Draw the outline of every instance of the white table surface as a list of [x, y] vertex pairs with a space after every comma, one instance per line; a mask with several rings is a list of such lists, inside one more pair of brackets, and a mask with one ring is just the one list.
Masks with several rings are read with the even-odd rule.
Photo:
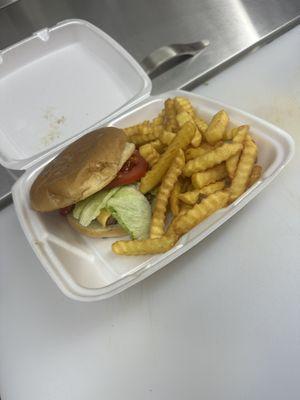
[[75, 400], [206, 399], [218, 400], [263, 399], [299, 399], [300, 385], [300, 172], [299, 148], [300, 141], [300, 26], [281, 38], [242, 60], [195, 91], [242, 108], [272, 121], [290, 132], [296, 143], [296, 155], [290, 164], [268, 188], [223, 226], [183, 256], [139, 284], [108, 300], [89, 304], [71, 301], [62, 294], [42, 268], [25, 239], [12, 206], [0, 211], [0, 391], [2, 400]]

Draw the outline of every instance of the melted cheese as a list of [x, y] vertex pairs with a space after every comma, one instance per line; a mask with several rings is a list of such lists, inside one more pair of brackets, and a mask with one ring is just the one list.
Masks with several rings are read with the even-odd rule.
[[106, 227], [106, 224], [108, 220], [111, 215], [111, 213], [105, 208], [101, 210], [99, 215], [97, 216], [97, 220], [102, 227]]

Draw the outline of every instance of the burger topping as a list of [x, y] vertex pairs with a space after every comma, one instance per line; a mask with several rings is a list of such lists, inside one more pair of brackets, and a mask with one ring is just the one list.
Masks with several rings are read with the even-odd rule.
[[95, 218], [103, 227], [114, 224], [116, 222], [124, 228], [130, 235], [134, 239], [139, 239], [146, 238], [149, 231], [151, 216], [151, 208], [149, 203], [146, 198], [134, 185], [124, 186], [107, 190], [103, 190], [76, 204], [73, 213], [73, 217], [77, 219], [80, 224], [87, 227]]
[[120, 170], [115, 179], [106, 186], [108, 188], [113, 188], [119, 186], [127, 185], [135, 182], [141, 179], [146, 173], [148, 169], [148, 164], [144, 158], [140, 154], [138, 150], [135, 150], [129, 159], [128, 159]]
[[104, 227], [111, 225], [117, 224], [117, 223], [116, 219], [112, 216], [111, 212], [109, 211], [105, 208], [104, 208], [99, 212], [101, 213], [97, 216], [97, 220], [103, 228]]
[[144, 239], [148, 237], [151, 219], [151, 206], [144, 195], [132, 185], [121, 187], [107, 203], [107, 208], [112, 214], [124, 230], [128, 232], [132, 239]]
[[120, 188], [112, 188], [114, 189], [102, 190], [77, 203], [76, 204], [73, 213], [74, 218], [78, 219], [79, 223], [84, 226], [88, 226], [91, 222], [99, 216], [101, 210], [105, 208], [108, 201]]

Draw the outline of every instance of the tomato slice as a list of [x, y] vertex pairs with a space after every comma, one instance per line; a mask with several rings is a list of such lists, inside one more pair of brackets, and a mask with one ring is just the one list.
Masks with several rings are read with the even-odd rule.
[[117, 175], [115, 179], [106, 186], [108, 188], [130, 184], [139, 180], [145, 175], [148, 169], [148, 164], [144, 158], [140, 154], [136, 149], [131, 156], [125, 163]]

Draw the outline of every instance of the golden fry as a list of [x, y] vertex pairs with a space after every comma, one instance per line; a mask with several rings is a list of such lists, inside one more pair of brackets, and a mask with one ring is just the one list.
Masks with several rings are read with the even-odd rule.
[[177, 216], [179, 213], [179, 202], [178, 195], [180, 194], [181, 190], [181, 184], [180, 180], [177, 180], [171, 193], [169, 202], [170, 204], [170, 208], [173, 215], [173, 216]]
[[205, 186], [201, 189], [196, 189], [183, 193], [182, 193], [178, 196], [179, 200], [180, 200], [186, 204], [193, 205], [197, 203], [201, 195], [202, 196], [207, 196], [212, 194], [225, 188], [225, 180], [221, 180], [223, 181], [218, 181]]
[[226, 130], [229, 120], [229, 118], [227, 114], [224, 110], [221, 110], [213, 117], [206, 131], [205, 130], [205, 135], [206, 141], [210, 144], [214, 144], [223, 139], [223, 136]]
[[190, 230], [209, 216], [218, 210], [226, 206], [229, 198], [228, 192], [223, 191], [219, 191], [210, 195], [206, 198], [199, 204], [197, 204], [190, 210], [180, 217], [176, 219], [176, 221], [174, 224], [173, 229], [176, 234], [180, 236], [184, 234]]
[[160, 131], [157, 129], [150, 128], [152, 129], [147, 133], [139, 133], [135, 135], [130, 136], [128, 139], [129, 142], [133, 143], [138, 146], [140, 146], [158, 138], [160, 134]]
[[185, 153], [186, 159], [188, 161], [197, 157], [199, 157], [211, 150], [214, 148], [211, 146], [210, 145], [210, 149], [205, 148], [201, 146], [197, 148], [191, 148], [187, 149]]
[[207, 185], [215, 182], [225, 178], [227, 175], [227, 171], [224, 163], [221, 164], [204, 172], [199, 172], [192, 175], [192, 183], [195, 189], [200, 189]]
[[[235, 171], [236, 171], [237, 165], [240, 157], [241, 151], [238, 152], [238, 153], [232, 156], [227, 160], [226, 161], [226, 167], [230, 178], [233, 179]], [[249, 125], [244, 125], [237, 128], [237, 130], [235, 135], [233, 138], [232, 143], [238, 143], [243, 144], [247, 134], [248, 134], [249, 129]]]
[[165, 108], [164, 123], [164, 127], [167, 131], [176, 132], [177, 132], [178, 128], [178, 124], [176, 118], [176, 113], [174, 101], [173, 99], [167, 99], [165, 102]]
[[180, 198], [178, 199], [186, 204], [193, 205], [197, 203], [200, 193], [200, 189], [194, 189], [194, 190], [179, 194], [178, 198]]
[[248, 188], [254, 184], [255, 182], [259, 180], [262, 174], [262, 168], [261, 166], [256, 164], [257, 165], [254, 165], [252, 172], [247, 183], [247, 188]]
[[169, 131], [163, 130], [159, 138], [162, 143], [166, 145], [169, 145], [176, 135], [175, 133]]
[[197, 127], [196, 125], [195, 134], [191, 142], [191, 145], [196, 148], [200, 145], [202, 140], [202, 136], [201, 133]]
[[174, 157], [179, 149], [184, 149], [188, 146], [192, 139], [194, 135], [195, 130], [194, 126], [190, 123], [186, 123], [179, 131], [164, 153], [160, 157], [158, 161], [154, 166], [152, 170], [148, 171], [145, 176], [141, 179], [140, 190], [142, 193], [146, 193], [158, 185], [168, 169]]
[[181, 127], [187, 122], [195, 123], [193, 121], [193, 120], [192, 116], [187, 112], [185, 111], [181, 111], [176, 115], [176, 119], [179, 126], [180, 127]]
[[199, 195], [203, 196], [207, 196], [216, 192], [224, 189], [226, 184], [225, 180], [221, 180], [216, 182], [205, 186], [201, 189], [199, 189]]
[[184, 169], [184, 175], [189, 176], [196, 172], [201, 172], [220, 164], [242, 149], [242, 144], [238, 143], [224, 143], [224, 144], [211, 151], [208, 152], [197, 158], [188, 161]]
[[164, 235], [165, 218], [168, 202], [170, 195], [175, 184], [178, 178], [181, 173], [185, 162], [183, 149], [179, 149], [177, 154], [173, 160], [161, 184], [156, 198], [155, 207], [153, 213], [150, 230], [150, 238], [158, 238]]
[[184, 97], [177, 96], [174, 100], [175, 109], [177, 113], [184, 111], [188, 113], [193, 117], [195, 115], [195, 111], [189, 99], [188, 99]]
[[175, 235], [177, 236], [174, 231], [174, 226], [176, 223], [177, 219], [181, 217], [183, 215], [187, 213], [193, 206], [191, 205], [185, 204], [187, 203], [182, 203], [182, 204], [179, 211], [178, 215], [175, 217], [173, 219], [169, 225], [167, 231], [166, 230], [166, 235]]
[[154, 141], [149, 142], [149, 145], [150, 143], [155, 150], [156, 150], [160, 153], [164, 152], [165, 146], [159, 139], [155, 139]]
[[150, 144], [152, 143], [148, 143], [144, 145], [143, 144], [140, 148], [139, 146], [139, 151], [142, 157], [147, 161], [151, 168], [152, 167], [157, 163], [157, 162], [160, 156], [160, 155], [156, 149]]
[[257, 147], [255, 143], [247, 136], [245, 141], [244, 148], [241, 155], [236, 171], [235, 175], [232, 181], [230, 188], [230, 201], [233, 201], [241, 195], [245, 190], [247, 186], [247, 183], [252, 172], [253, 167], [257, 156]]
[[156, 239], [135, 240], [123, 241], [123, 240], [113, 243], [112, 249], [115, 254], [122, 255], [143, 255], [150, 254], [163, 253], [169, 250], [177, 243], [178, 237], [172, 232], [168, 234]]
[[123, 130], [128, 137], [135, 135], [144, 134], [148, 134], [152, 129], [150, 122], [151, 121], [146, 120], [141, 123], [125, 128], [123, 128]]
[[223, 139], [224, 140], [232, 140], [236, 134], [238, 130], [238, 128], [236, 127], [231, 129], [230, 129], [224, 132]]
[[208, 125], [203, 119], [198, 116], [199, 117], [195, 117], [194, 120], [196, 124], [196, 125], [202, 134], [204, 134], [206, 131], [208, 127]]
[[181, 127], [187, 122], [194, 124], [195, 128], [195, 133], [194, 137], [191, 142], [191, 145], [194, 147], [198, 147], [200, 144], [202, 140], [202, 135], [195, 122], [192, 116], [186, 111], [182, 111], [176, 115], [176, 117], [179, 127]]

